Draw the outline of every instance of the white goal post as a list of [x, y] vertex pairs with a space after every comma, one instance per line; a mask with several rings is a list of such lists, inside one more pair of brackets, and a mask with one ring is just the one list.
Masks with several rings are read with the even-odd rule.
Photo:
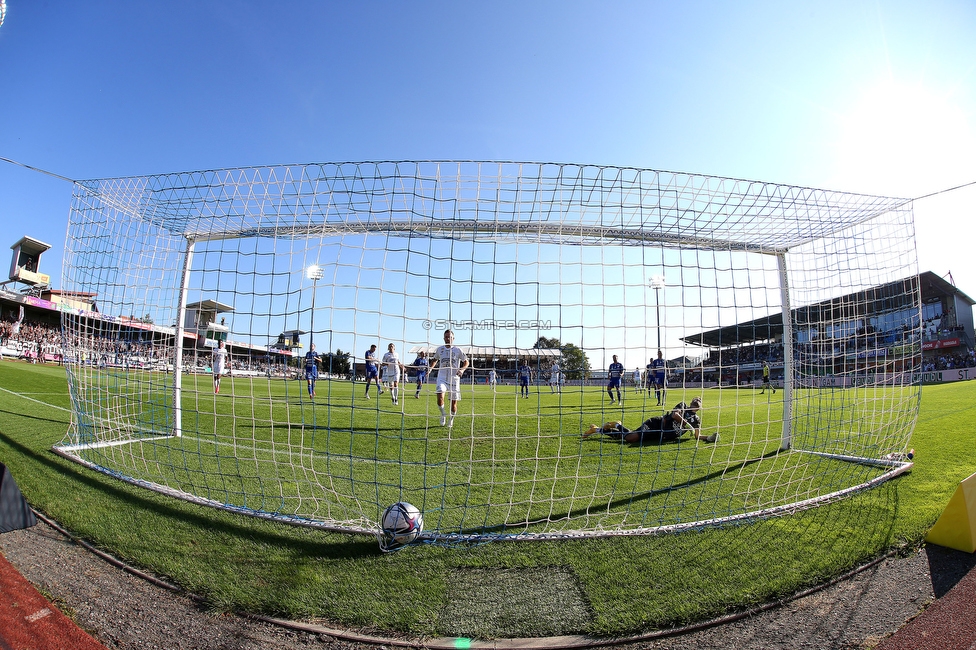
[[[301, 525], [375, 534], [384, 508], [404, 500], [422, 511], [427, 542], [645, 534], [788, 513], [876, 485], [912, 467], [904, 456], [918, 413], [922, 323], [910, 200], [656, 170], [549, 163], [454, 161], [408, 161], [285, 165], [79, 181], [74, 190], [64, 263], [64, 292], [93, 295], [93, 309], [63, 308], [73, 425], [57, 453], [126, 481], [197, 503]], [[436, 353], [448, 328], [467, 359], [455, 408], [437, 406], [437, 370], [418, 382], [420, 352]], [[369, 374], [388, 352], [390, 373]]]

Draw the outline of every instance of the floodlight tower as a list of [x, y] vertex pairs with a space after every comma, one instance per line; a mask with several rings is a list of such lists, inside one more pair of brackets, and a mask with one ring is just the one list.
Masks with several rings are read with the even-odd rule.
[[314, 326], [315, 304], [315, 298], [317, 286], [317, 281], [324, 276], [324, 270], [318, 264], [314, 264], [306, 268], [305, 274], [307, 278], [313, 281], [313, 290], [311, 304], [311, 319], [309, 339], [309, 350], [314, 341]]
[[659, 292], [665, 287], [665, 279], [663, 275], [654, 275], [649, 280], [649, 284], [655, 290], [657, 342], [657, 349], [661, 351], [661, 326]]

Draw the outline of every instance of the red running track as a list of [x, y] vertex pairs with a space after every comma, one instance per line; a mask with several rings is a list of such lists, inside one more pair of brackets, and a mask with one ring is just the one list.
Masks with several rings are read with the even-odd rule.
[[107, 650], [104, 646], [82, 630], [35, 589], [7, 560], [4, 556], [0, 554], [0, 650], [35, 650], [39, 649], [62, 650]]
[[895, 634], [878, 644], [875, 650], [976, 650], [976, 568], [969, 571], [953, 588], [932, 603], [919, 615], [900, 628]]

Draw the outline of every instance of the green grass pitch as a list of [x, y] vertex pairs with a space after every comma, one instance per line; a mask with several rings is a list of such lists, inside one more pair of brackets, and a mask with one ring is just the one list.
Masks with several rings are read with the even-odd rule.
[[[0, 362], [0, 456], [31, 505], [82, 538], [139, 567], [166, 578], [203, 597], [213, 610], [254, 612], [368, 631], [489, 638], [566, 634], [627, 635], [703, 619], [780, 598], [833, 577], [891, 549], [913, 550], [939, 515], [960, 481], [976, 470], [976, 382], [923, 387], [919, 422], [910, 443], [917, 453], [912, 471], [869, 491], [806, 511], [742, 525], [689, 530], [682, 533], [558, 541], [500, 543], [448, 548], [424, 545], [382, 555], [374, 538], [283, 525], [175, 500], [92, 471], [52, 453], [51, 447], [63, 441], [71, 423], [67, 385], [61, 367]], [[609, 441], [579, 441], [580, 421], [559, 426], [545, 442], [564, 453], [573, 445], [578, 457], [597, 464], [630, 453], [647, 458], [661, 450], [623, 448]], [[745, 427], [731, 427], [715, 449], [684, 442], [661, 458], [700, 458], [703, 453], [722, 453], [731, 436], [753, 455], [766, 444], [745, 444]], [[709, 408], [753, 402], [763, 409], [767, 395], [733, 390], [706, 392], [705, 427], [731, 425], [713, 420]], [[639, 410], [626, 394], [622, 412], [603, 409], [600, 392], [586, 393], [592, 419], [640, 420]], [[200, 401], [219, 405], [215, 414], [244, 400], [205, 395], [210, 378], [200, 377]], [[290, 382], [287, 409], [301, 409], [300, 382]], [[519, 443], [496, 425], [498, 447]], [[506, 413], [509, 423], [520, 410], [512, 389]], [[404, 408], [422, 408], [409, 390], [404, 390]], [[466, 394], [460, 409], [475, 407]], [[559, 404], [543, 390], [544, 404]], [[447, 435], [433, 424], [430, 434]], [[250, 429], [237, 436], [257, 437]], [[301, 441], [297, 427], [291, 440]], [[669, 402], [682, 398], [672, 391]]]
[[[453, 428], [441, 426], [432, 385], [425, 386], [418, 400], [413, 384], [402, 386], [399, 404], [372, 388], [372, 399], [366, 399], [364, 384], [345, 381], [319, 381], [315, 399], [308, 398], [304, 381], [243, 377], [223, 377], [220, 394], [214, 394], [209, 375], [184, 376], [182, 437], [172, 437], [170, 376], [136, 371], [83, 369], [90, 407], [84, 422], [101, 426], [79, 426], [82, 442], [95, 439], [89, 432], [98, 427], [109, 444], [78, 450], [83, 460], [138, 481], [149, 481], [224, 505], [358, 530], [373, 530], [384, 507], [401, 499], [415, 504], [424, 512], [427, 531], [456, 535], [544, 533], [646, 529], [731, 516], [777, 507], [851, 487], [881, 475], [883, 469], [794, 452], [781, 452], [782, 390], [774, 396], [753, 391], [708, 391], [703, 409], [704, 433], [719, 433], [719, 444], [700, 443], [687, 434], [677, 443], [630, 445], [600, 434], [584, 440], [580, 434], [589, 424], [620, 420], [632, 428], [663, 411], [647, 393], [628, 391], [622, 404], [611, 404], [600, 386], [567, 387], [560, 393], [533, 387], [528, 398], [521, 398], [514, 387], [465, 386]], [[852, 448], [863, 454], [864, 441], [845, 434], [840, 448], [813, 440], [810, 449], [843, 453]], [[853, 413], [864, 391], [850, 390], [840, 413]], [[671, 389], [667, 403], [688, 402], [697, 393]], [[899, 389], [883, 389], [887, 402], [905, 398]]]

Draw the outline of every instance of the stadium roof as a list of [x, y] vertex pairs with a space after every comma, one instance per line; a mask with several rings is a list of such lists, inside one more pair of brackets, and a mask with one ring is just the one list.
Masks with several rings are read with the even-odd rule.
[[11, 249], [15, 249], [19, 246], [23, 252], [29, 255], [42, 253], [50, 249], [50, 245], [43, 242], [27, 236], [24, 236], [10, 247]]
[[213, 310], [219, 313], [230, 312], [234, 312], [234, 307], [209, 299], [196, 302], [185, 305], [187, 310], [191, 310], [195, 309], [202, 310]]
[[[913, 282], [916, 278], [910, 277], [853, 294], [843, 296], [795, 310], [795, 319], [800, 323], [812, 323], [824, 320], [842, 318], [850, 305], [858, 303], [874, 305], [868, 308], [868, 314], [886, 307], [890, 309], [890, 300], [906, 295], [913, 287], [906, 288], [906, 284]], [[708, 331], [682, 338], [683, 342], [704, 347], [720, 348], [774, 340], [781, 337], [783, 332], [783, 316], [781, 312], [754, 320]], [[958, 296], [971, 305], [976, 304], [970, 297], [950, 283], [932, 272], [924, 272], [916, 276], [923, 298], [938, 295]]]
[[781, 312], [763, 318], [722, 328], [711, 330], [680, 339], [687, 343], [704, 347], [726, 347], [771, 340], [782, 336], [783, 330], [783, 317]]
[[919, 275], [920, 286], [923, 298], [936, 293], [941, 293], [945, 295], [957, 296], [964, 300], [967, 304], [972, 305], [976, 304], [974, 300], [965, 293], [960, 290], [953, 284], [947, 281], [943, 278], [931, 272], [925, 272]]

